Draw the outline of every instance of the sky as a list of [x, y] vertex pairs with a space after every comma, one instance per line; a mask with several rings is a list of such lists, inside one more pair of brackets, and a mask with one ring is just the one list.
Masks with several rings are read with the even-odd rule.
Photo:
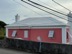
[[[29, 5], [22, 2], [23, 1], [17, 0], [1, 0], [0, 3], [0, 20], [6, 22], [4, 23], [10, 24], [14, 22], [15, 22], [15, 15], [18, 14], [20, 15], [20, 20], [21, 20], [32, 17], [56, 17], [52, 15], [44, 12]], [[63, 8], [56, 4], [51, 0], [31, 0], [33, 1], [48, 7], [63, 13], [68, 14], [69, 12], [69, 11]], [[56, 1], [67, 8], [71, 10], [72, 10], [72, 0], [54, 0]], [[43, 7], [43, 9], [55, 14], [56, 14], [65, 18], [67, 16], [63, 16], [54, 12], [53, 12], [50, 10], [44, 9]], [[24, 0], [26, 1], [28, 0]]]

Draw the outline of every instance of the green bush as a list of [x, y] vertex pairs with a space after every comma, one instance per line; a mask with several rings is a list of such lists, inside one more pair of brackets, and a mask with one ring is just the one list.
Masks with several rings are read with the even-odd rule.
[[3, 39], [4, 39], [5, 35], [5, 29], [4, 28], [0, 28], [0, 40]]

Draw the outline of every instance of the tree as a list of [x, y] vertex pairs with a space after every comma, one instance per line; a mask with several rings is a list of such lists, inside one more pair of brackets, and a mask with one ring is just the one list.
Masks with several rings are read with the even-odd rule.
[[0, 28], [5, 28], [6, 24], [5, 22], [1, 21], [0, 22]]
[[0, 21], [0, 39], [3, 39], [5, 36], [5, 29], [6, 23], [2, 21]]

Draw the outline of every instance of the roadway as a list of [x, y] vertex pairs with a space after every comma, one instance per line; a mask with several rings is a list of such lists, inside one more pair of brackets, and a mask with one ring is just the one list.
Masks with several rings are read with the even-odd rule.
[[9, 49], [0, 48], [0, 54], [31, 54], [33, 53], [29, 53], [21, 51], [20, 51]]

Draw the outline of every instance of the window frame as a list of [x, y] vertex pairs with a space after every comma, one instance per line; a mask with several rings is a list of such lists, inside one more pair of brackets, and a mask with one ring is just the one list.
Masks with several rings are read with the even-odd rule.
[[54, 36], [55, 31], [53, 30], [49, 30], [48, 36], [49, 38], [53, 38]]
[[28, 30], [24, 30], [24, 38], [28, 38], [29, 36], [29, 31]]
[[17, 33], [17, 30], [13, 30], [12, 35], [11, 35], [13, 38], [16, 37]]

